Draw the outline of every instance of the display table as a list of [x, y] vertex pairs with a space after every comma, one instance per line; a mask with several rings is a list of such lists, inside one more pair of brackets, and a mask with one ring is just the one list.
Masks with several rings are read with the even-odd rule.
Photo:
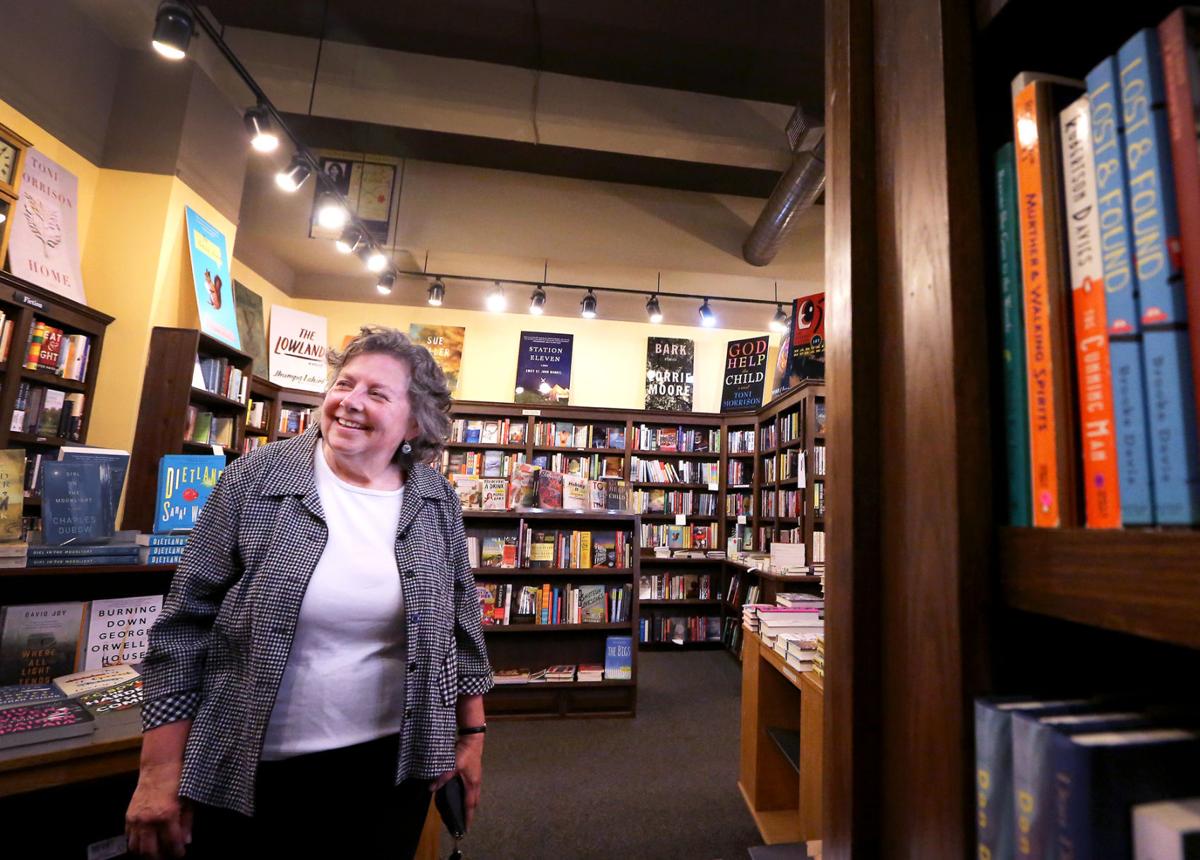
[[783, 657], [763, 643], [759, 636], [746, 631], [742, 655], [742, 700], [739, 787], [764, 841], [769, 845], [821, 838], [823, 679], [811, 672], [800, 672], [787, 665]]

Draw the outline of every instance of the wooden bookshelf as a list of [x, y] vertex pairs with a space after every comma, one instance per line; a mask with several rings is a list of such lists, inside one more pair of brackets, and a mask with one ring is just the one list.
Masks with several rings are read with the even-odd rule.
[[[473, 569], [476, 582], [510, 582], [513, 586], [568, 583], [587, 583], [630, 587], [629, 619], [618, 623], [581, 623], [484, 625], [490, 661], [497, 670], [521, 668], [537, 670], [558, 664], [604, 663], [607, 635], [627, 635], [636, 646], [638, 625], [639, 521], [636, 515], [624, 513], [555, 511], [465, 511], [464, 520], [468, 536], [497, 536], [501, 530], [517, 538], [522, 521], [529, 528], [625, 532], [630, 544], [633, 566], [580, 568], [546, 567], [501, 568], [483, 567]], [[489, 717], [635, 716], [637, 692], [637, 648], [632, 648], [632, 677], [631, 681], [551, 683], [498, 685], [484, 698]]]
[[151, 532], [153, 526], [159, 462], [164, 455], [186, 453], [212, 453], [213, 443], [193, 442], [188, 436], [188, 410], [192, 409], [232, 421], [232, 440], [224, 451], [230, 459], [241, 451], [245, 427], [246, 403], [193, 386], [194, 370], [199, 357], [223, 359], [246, 376], [248, 391], [253, 358], [196, 329], [155, 327], [152, 332], [127, 482], [127, 492], [122, 526]]

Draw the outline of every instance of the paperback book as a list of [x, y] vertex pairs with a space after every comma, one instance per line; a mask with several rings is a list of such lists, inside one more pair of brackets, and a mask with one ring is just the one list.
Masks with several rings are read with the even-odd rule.
[[67, 700], [55, 702], [21, 705], [0, 709], [0, 750], [35, 743], [39, 743], [84, 735], [95, 731], [94, 717], [78, 702]]

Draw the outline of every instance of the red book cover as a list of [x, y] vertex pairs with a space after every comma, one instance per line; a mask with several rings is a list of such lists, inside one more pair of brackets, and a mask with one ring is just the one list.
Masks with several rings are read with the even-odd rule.
[[57, 371], [60, 349], [64, 332], [60, 329], [47, 326], [44, 340], [38, 358], [38, 369], [53, 373]]
[[1200, 406], [1200, 322], [1200, 148], [1197, 143], [1197, 120], [1200, 115], [1200, 84], [1196, 53], [1197, 40], [1200, 36], [1200, 12], [1179, 7], [1158, 26], [1166, 98], [1172, 161], [1174, 169], [1176, 199], [1188, 314], [1193, 378], [1198, 410]]

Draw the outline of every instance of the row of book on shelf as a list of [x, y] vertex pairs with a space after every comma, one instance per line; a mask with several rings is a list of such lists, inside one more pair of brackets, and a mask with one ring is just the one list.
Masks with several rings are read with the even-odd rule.
[[192, 383], [192, 387], [245, 404], [248, 399], [250, 376], [232, 364], [227, 358], [210, 356], [200, 354], [195, 358]]
[[476, 581], [484, 626], [591, 624], [616, 624], [629, 621], [632, 603], [632, 588], [629, 584], [613, 585], [594, 583], [574, 586], [570, 583], [532, 585]]
[[716, 490], [720, 474], [719, 463], [693, 460], [685, 460], [671, 461], [659, 459], [648, 460], [633, 456], [630, 462], [630, 480], [637, 482], [697, 484], [706, 485], [711, 489]]
[[[82, 334], [67, 334], [61, 329], [36, 319], [30, 331], [22, 366], [27, 370], [46, 372], [66, 379], [85, 382], [92, 338]], [[3, 328], [0, 332], [0, 356], [7, 356], [15, 320], [0, 312]]]
[[86, 735], [96, 731], [96, 717], [141, 705], [143, 700], [143, 683], [138, 667], [118, 662], [110, 666], [53, 677], [48, 683], [0, 686], [0, 750], [31, 744]]
[[488, 510], [534, 510], [541, 509], [586, 511], [623, 511], [629, 508], [629, 491], [626, 482], [619, 480], [588, 480], [578, 476], [534, 467], [523, 463], [517, 465], [508, 477], [482, 477], [453, 473], [447, 476], [454, 486], [463, 509]]
[[1010, 522], [1015, 525], [1113, 527], [1200, 524], [1200, 449], [1196, 421], [1200, 379], [1200, 156], [1195, 129], [1200, 116], [1200, 75], [1196, 74], [1198, 13], [1180, 8], [1155, 27], [1130, 34], [1115, 55], [1103, 59], [1080, 81], [1024, 71], [1011, 82], [1015, 142], [996, 152], [995, 169], [1003, 330], [1006, 434]]
[[721, 596], [714, 591], [711, 574], [682, 574], [665, 572], [660, 574], [641, 574], [639, 578], [639, 599], [648, 600], [687, 600], [691, 599], [708, 600], [717, 599]]
[[545, 527], [539, 523], [522, 520], [515, 529], [509, 528], [467, 529], [468, 558], [472, 568], [532, 568], [583, 569], [607, 567], [631, 568], [636, 547], [632, 544], [629, 533], [619, 530], [567, 529]]
[[1125, 696], [1117, 698], [1041, 698], [1033, 696], [991, 696], [975, 700], [976, 809], [978, 856], [1078, 857], [1099, 860], [1190, 858], [1200, 837], [1200, 729], [1194, 704], [1180, 705]]
[[720, 642], [722, 637], [721, 618], [715, 615], [670, 615], [654, 612], [642, 614], [639, 618], [639, 642], [652, 644], [661, 643], [680, 645], [699, 642]]
[[22, 380], [19, 384], [10, 421], [10, 431], [46, 437], [57, 437], [78, 442], [82, 434], [86, 396], [83, 392], [68, 392]]
[[614, 681], [627, 681], [633, 678], [633, 661], [632, 640], [630, 636], [613, 635], [606, 637], [603, 663], [560, 664], [540, 669], [518, 668], [497, 669], [493, 673], [495, 683], [500, 686], [519, 684]]

